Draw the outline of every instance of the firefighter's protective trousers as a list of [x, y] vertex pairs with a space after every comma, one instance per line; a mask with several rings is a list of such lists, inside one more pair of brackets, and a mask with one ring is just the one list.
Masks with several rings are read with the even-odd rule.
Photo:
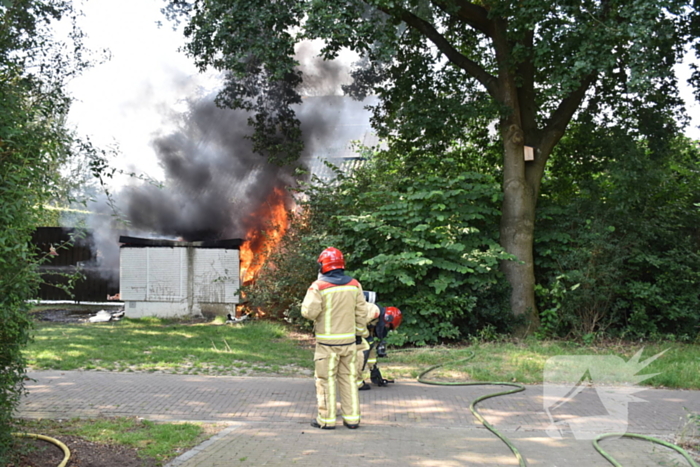
[[369, 343], [364, 337], [361, 344], [357, 346], [357, 357], [356, 368], [357, 378], [356, 383], [358, 388], [362, 386], [366, 379], [370, 379], [370, 371], [377, 363], [377, 357], [376, 348]]
[[350, 425], [360, 424], [360, 408], [358, 391], [355, 384], [356, 378], [356, 357], [357, 353], [355, 344], [339, 346], [329, 346], [317, 343], [314, 357], [316, 389], [318, 408], [317, 422], [322, 426], [334, 426], [336, 422], [336, 397], [339, 392], [341, 407], [341, 414], [344, 421]]
[[377, 305], [371, 303], [367, 303], [367, 314], [366, 318], [367, 324], [363, 330], [361, 343], [357, 347], [357, 371], [357, 379], [356, 383], [358, 388], [362, 386], [365, 379], [370, 378], [370, 370], [376, 365], [377, 359], [376, 348], [369, 343], [367, 339], [371, 337], [368, 325], [374, 328], [380, 315], [380, 311]]

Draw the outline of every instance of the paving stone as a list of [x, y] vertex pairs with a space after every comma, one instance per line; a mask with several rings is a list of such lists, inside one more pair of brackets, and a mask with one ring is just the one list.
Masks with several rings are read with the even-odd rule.
[[[340, 422], [334, 431], [313, 429], [309, 424], [315, 413], [315, 394], [313, 378], [289, 378], [145, 374], [87, 371], [45, 371], [29, 373], [28, 391], [19, 408], [18, 416], [29, 418], [54, 418], [113, 416], [136, 416], [156, 421], [186, 421], [229, 422], [230, 426], [214, 438], [171, 462], [168, 467], [205, 467], [239, 465], [386, 465], [409, 466], [518, 465], [513, 455], [504, 443], [482, 426], [469, 411], [471, 401], [484, 394], [502, 391], [501, 386], [432, 386], [406, 381], [360, 393], [362, 405], [362, 424], [359, 430], [346, 430]], [[554, 439], [545, 431], [553, 421], [571, 421], [583, 417], [594, 430], [599, 416], [601, 427], [605, 425], [605, 411], [595, 391], [583, 391], [577, 400], [546, 412], [543, 386], [531, 385], [525, 392], [489, 399], [479, 404], [478, 409], [485, 418], [512, 440], [530, 465], [575, 467], [609, 465], [593, 448], [590, 440], [577, 439], [564, 429], [562, 439]], [[630, 402], [627, 413], [629, 432], [649, 434], [668, 438], [678, 431], [690, 413], [700, 413], [700, 392], [647, 389], [635, 394], [642, 402]], [[629, 439], [603, 441], [612, 454], [629, 466], [666, 465], [687, 465], [678, 455], [656, 445]]]

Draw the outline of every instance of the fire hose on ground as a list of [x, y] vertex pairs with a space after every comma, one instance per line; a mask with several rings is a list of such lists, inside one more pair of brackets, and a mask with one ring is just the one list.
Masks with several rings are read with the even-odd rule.
[[35, 439], [43, 440], [51, 443], [55, 445], [61, 449], [64, 454], [64, 458], [58, 467], [65, 467], [70, 459], [70, 450], [65, 444], [58, 440], [54, 438], [47, 436], [38, 434], [28, 433], [12, 433], [13, 436], [17, 437], [21, 437]]
[[[521, 384], [509, 382], [492, 382], [488, 381], [474, 382], [448, 382], [425, 379], [425, 375], [443, 366], [452, 365], [467, 362], [475, 357], [474, 351], [469, 351], [472, 353], [468, 357], [431, 366], [419, 374], [417, 381], [424, 384], [440, 386], [506, 386], [514, 389], [489, 394], [481, 396], [472, 401], [469, 408], [472, 413], [483, 426], [506, 444], [518, 461], [521, 467], [527, 467], [526, 460], [512, 442], [492, 425], [486, 421], [476, 408], [477, 404], [488, 399], [525, 391], [526, 387]], [[599, 453], [615, 467], [623, 467], [612, 456], [600, 447], [599, 441], [611, 437], [624, 437], [644, 440], [670, 448], [684, 457], [691, 467], [698, 467], [698, 465], [685, 450], [678, 446], [650, 436], [631, 433], [606, 433], [596, 437], [593, 442], [594, 449]], [[421, 349], [401, 349], [393, 352], [407, 352]]]

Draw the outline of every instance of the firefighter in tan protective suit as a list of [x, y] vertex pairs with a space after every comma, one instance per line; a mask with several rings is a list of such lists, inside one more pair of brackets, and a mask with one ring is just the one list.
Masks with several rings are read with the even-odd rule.
[[358, 390], [368, 390], [372, 388], [365, 380], [369, 378], [374, 384], [381, 387], [395, 381], [384, 379], [377, 365], [377, 356], [386, 357], [384, 339], [387, 335], [388, 331], [398, 329], [402, 320], [402, 312], [398, 308], [389, 306], [385, 308], [375, 304], [376, 296], [375, 292], [364, 291], [364, 295], [367, 302], [367, 326], [361, 336], [361, 343], [357, 345], [357, 382]]
[[337, 248], [328, 248], [319, 255], [320, 274], [318, 278], [309, 288], [302, 304], [302, 316], [313, 321], [316, 340], [316, 347], [314, 357], [318, 415], [311, 425], [323, 429], [334, 429], [336, 422], [336, 393], [340, 392], [341, 412], [344, 426], [353, 429], [358, 428], [360, 421], [360, 406], [358, 389], [356, 383], [356, 342], [361, 341], [361, 336], [366, 329], [368, 309], [360, 282], [344, 274], [345, 265], [342, 253]]

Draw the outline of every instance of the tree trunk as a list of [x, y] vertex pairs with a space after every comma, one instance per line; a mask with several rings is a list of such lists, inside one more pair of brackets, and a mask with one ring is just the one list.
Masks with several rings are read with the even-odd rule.
[[539, 327], [539, 318], [535, 298], [535, 282], [533, 250], [536, 200], [538, 188], [526, 175], [526, 164], [534, 164], [524, 161], [524, 137], [522, 129], [516, 124], [504, 122], [501, 129], [504, 145], [504, 166], [502, 215], [500, 229], [500, 244], [508, 252], [517, 257], [519, 261], [503, 261], [501, 267], [512, 288], [510, 300], [511, 309], [515, 317], [523, 320], [516, 325], [515, 336], [522, 337], [531, 334]]

